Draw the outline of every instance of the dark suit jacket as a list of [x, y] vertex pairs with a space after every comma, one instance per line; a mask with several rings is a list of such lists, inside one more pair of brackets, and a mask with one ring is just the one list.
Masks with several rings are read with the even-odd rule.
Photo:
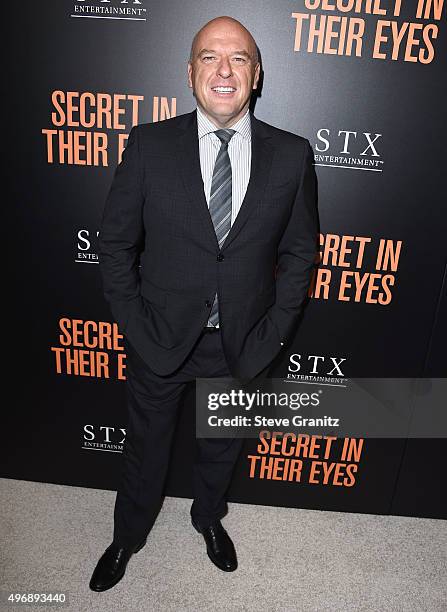
[[133, 126], [106, 201], [99, 238], [99, 255], [105, 297], [122, 332], [152, 370], [161, 375], [172, 373], [184, 360], [206, 324], [216, 290], [219, 296], [220, 322], [224, 351], [232, 376], [250, 379], [268, 365], [281, 350], [296, 323], [306, 296], [318, 248], [318, 229], [315, 174], [311, 147], [307, 139], [276, 128], [259, 120], [251, 113], [252, 139], [251, 175], [244, 202], [220, 251], [205, 198], [200, 166], [196, 111], [160, 122]]

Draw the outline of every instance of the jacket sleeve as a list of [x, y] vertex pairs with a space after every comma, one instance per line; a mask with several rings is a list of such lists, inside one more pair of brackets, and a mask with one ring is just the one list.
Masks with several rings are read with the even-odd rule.
[[126, 148], [123, 152], [121, 161], [116, 169], [105, 204], [99, 235], [99, 266], [101, 273], [105, 298], [109, 304], [115, 320], [124, 332], [130, 313], [144, 310], [143, 302], [140, 291], [139, 256], [144, 247], [143, 207], [144, 203], [143, 174], [139, 149], [138, 126], [133, 126], [130, 132]]
[[286, 341], [302, 310], [304, 301], [306, 297], [319, 250], [318, 243], [319, 225], [317, 207], [317, 187], [315, 170], [313, 164], [313, 153], [309, 141], [305, 139], [301, 176], [295, 199], [288, 223], [279, 243], [278, 248], [276, 275], [276, 302], [268, 311], [278, 330], [282, 344]]

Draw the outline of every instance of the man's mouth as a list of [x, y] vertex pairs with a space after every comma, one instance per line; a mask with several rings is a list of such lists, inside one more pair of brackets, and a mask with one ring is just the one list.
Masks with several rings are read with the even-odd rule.
[[229, 86], [217, 86], [211, 88], [213, 92], [223, 95], [229, 95], [235, 92], [236, 88]]

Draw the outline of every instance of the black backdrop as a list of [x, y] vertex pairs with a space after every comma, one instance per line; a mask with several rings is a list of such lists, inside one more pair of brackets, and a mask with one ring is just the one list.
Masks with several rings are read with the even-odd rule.
[[[309, 138], [314, 150], [318, 180], [322, 247], [346, 243], [343, 257], [339, 248], [321, 264], [324, 281], [331, 274], [328, 293], [314, 291], [293, 342], [275, 363], [272, 376], [288, 377], [300, 362], [300, 374], [343, 378], [359, 376], [384, 377], [445, 376], [442, 335], [445, 331], [446, 214], [445, 209], [445, 8], [439, 16], [427, 1], [427, 17], [417, 17], [417, 1], [405, 1], [398, 16], [381, 1], [375, 5], [387, 14], [368, 14], [366, 1], [360, 13], [331, 10], [335, 2], [279, 1], [217, 1], [142, 0], [138, 2], [66, 0], [41, 3], [25, 2], [10, 17], [13, 70], [6, 144], [13, 190], [12, 212], [11, 281], [16, 306], [6, 321], [7, 357], [13, 373], [4, 380], [12, 392], [5, 409], [3, 477], [113, 489], [117, 486], [119, 456], [126, 424], [123, 380], [119, 376], [119, 350], [102, 350], [110, 365], [109, 378], [68, 373], [64, 351], [78, 348], [61, 343], [60, 319], [112, 323], [111, 315], [103, 296], [97, 260], [97, 236], [104, 202], [119, 156], [119, 146], [133, 125], [191, 111], [196, 105], [186, 82], [186, 63], [193, 34], [208, 20], [223, 13], [239, 18], [253, 33], [261, 51], [265, 79], [254, 109], [259, 119]], [[447, 516], [441, 499], [446, 440], [365, 440], [354, 487], [250, 478], [247, 456], [256, 452], [256, 440], [247, 440], [230, 491], [229, 500], [283, 506], [439, 517]], [[194, 438], [194, 388], [188, 389], [174, 445], [166, 494], [190, 497]], [[364, 27], [362, 50], [334, 53], [340, 38], [328, 40], [320, 53], [310, 42], [309, 22], [328, 28], [332, 17], [334, 33], [350, 27]], [[85, 141], [96, 136], [108, 154], [86, 165], [87, 151], [78, 147], [60, 157], [59, 138]], [[87, 128], [78, 109], [61, 118], [56, 102], [67, 112], [70, 91], [74, 108], [86, 101], [87, 120], [100, 103], [113, 105], [112, 124], [102, 123], [97, 115]], [[381, 240], [388, 242], [392, 257], [385, 269], [375, 269]], [[393, 49], [391, 21], [402, 31], [402, 42]], [[300, 45], [294, 50], [299, 14], [304, 14]], [[356, 295], [354, 279], [366, 279], [363, 290]], [[359, 237], [365, 239], [364, 258], [359, 260]], [[139, 95], [138, 116], [131, 114], [134, 97]], [[86, 335], [79, 335], [79, 350], [86, 350]], [[343, 364], [335, 371], [331, 356]], [[95, 357], [99, 347], [85, 354]]]

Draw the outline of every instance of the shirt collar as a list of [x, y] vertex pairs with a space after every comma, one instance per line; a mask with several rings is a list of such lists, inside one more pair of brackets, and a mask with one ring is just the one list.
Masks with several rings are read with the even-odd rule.
[[[216, 131], [218, 129], [203, 112], [197, 105], [196, 109], [197, 113], [198, 135], [199, 140], [206, 135]], [[247, 140], [251, 140], [251, 127], [249, 109], [247, 109], [245, 115], [238, 120], [230, 129], [234, 130]]]

